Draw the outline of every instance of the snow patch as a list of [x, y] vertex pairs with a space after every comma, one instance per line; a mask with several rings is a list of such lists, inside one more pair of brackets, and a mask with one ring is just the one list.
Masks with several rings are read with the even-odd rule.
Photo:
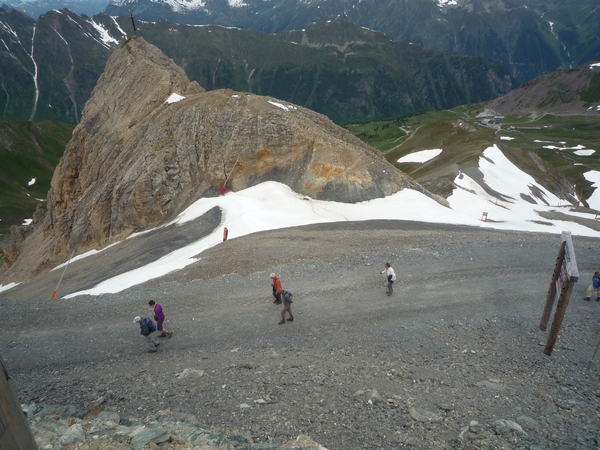
[[172, 93], [165, 102], [166, 103], [170, 104], [178, 102], [187, 98], [176, 93]]
[[33, 121], [35, 115], [37, 110], [37, 106], [39, 99], [40, 91], [39, 93], [38, 72], [38, 66], [35, 59], [34, 54], [34, 45], [37, 26], [37, 22], [33, 27], [33, 31], [31, 48], [31, 52], [29, 55], [33, 63], [34, 67], [34, 71], [33, 78], [35, 90], [34, 102], [32, 112], [29, 121]]
[[595, 152], [596, 151], [591, 149], [588, 149], [584, 150], [578, 150], [573, 153], [579, 156], [590, 156], [594, 154]]
[[113, 23], [119, 31], [123, 37], [127, 37], [127, 33], [122, 29], [116, 19], [118, 18], [115, 16], [110, 16], [113, 22]]
[[578, 145], [574, 147], [566, 147], [565, 148], [564, 143], [560, 143], [563, 144], [563, 147], [559, 147], [552, 145], [547, 145], [542, 147], [544, 148], [554, 150], [581, 150], [585, 149], [585, 146], [581, 145]]
[[0, 285], [0, 292], [5, 291], [11, 289], [15, 287], [21, 283], [16, 283], [12, 282], [5, 285]]
[[415, 162], [418, 163], [423, 163], [428, 161], [436, 157], [442, 153], [442, 149], [432, 149], [428, 150], [424, 150], [412, 153], [404, 156], [398, 159], [396, 163], [411, 163]]
[[192, 11], [196, 10], [205, 9], [206, 3], [204, 0], [164, 0], [163, 3], [167, 5], [171, 8], [173, 12], [181, 12]]
[[[484, 212], [489, 214], [487, 224], [496, 229], [550, 232], [557, 233], [567, 229], [576, 234], [583, 232], [588, 236], [591, 230], [576, 223], [557, 220], [542, 220], [552, 225], [543, 225], [540, 221], [539, 212], [556, 210], [557, 206], [571, 204], [565, 200], [560, 199], [535, 182], [531, 176], [523, 172], [506, 158], [498, 147], [495, 145], [485, 150], [479, 160], [479, 170], [483, 176], [482, 182], [476, 181], [462, 172], [455, 178], [454, 182], [459, 188], [454, 190], [448, 200], [453, 211], [480, 220]], [[566, 208], [561, 210], [564, 214], [589, 218], [589, 214], [572, 213]], [[484, 189], [483, 185], [500, 194], [497, 199], [489, 190]], [[543, 198], [548, 204], [542, 201], [539, 197]]]
[[590, 181], [595, 189], [591, 196], [586, 200], [590, 208], [600, 210], [600, 190], [598, 189], [600, 186], [600, 171], [588, 171], [583, 174], [586, 180]]
[[532, 187], [536, 190], [540, 191], [550, 205], [558, 205], [562, 203], [560, 199], [535, 182], [531, 176], [522, 171], [506, 158], [506, 157], [498, 147], [495, 145], [485, 150], [479, 162], [479, 167], [484, 176], [484, 181], [488, 186], [496, 191], [512, 198], [516, 200], [521, 198], [521, 194], [532, 196]]
[[118, 45], [120, 43], [116, 39], [111, 36], [110, 35], [107, 29], [105, 29], [102, 25], [97, 23], [90, 18], [88, 21], [98, 33], [100, 35], [100, 39], [102, 43], [105, 47], [110, 48], [112, 44]]
[[273, 105], [286, 111], [292, 110], [296, 110], [298, 108], [293, 105], [287, 105], [287, 106], [277, 102], [271, 101], [269, 101], [267, 102]]
[[[118, 244], [118, 242], [111, 244], [99, 250], [91, 250], [85, 253], [76, 256], [72, 258], [68, 261], [57, 266], [50, 270], [52, 271], [56, 270], [65, 266], [69, 263], [75, 262], [76, 261], [101, 252]], [[133, 235], [126, 238], [128, 239], [132, 237]], [[137, 233], [140, 234], [144, 234], [142, 233]]]

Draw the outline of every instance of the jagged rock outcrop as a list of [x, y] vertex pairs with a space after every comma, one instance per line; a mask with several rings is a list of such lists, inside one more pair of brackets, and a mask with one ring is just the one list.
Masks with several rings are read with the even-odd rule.
[[[404, 188], [423, 189], [364, 143], [320, 114], [270, 98], [224, 90], [206, 92], [158, 49], [135, 36], [120, 46], [111, 57], [88, 102], [78, 125], [54, 174], [48, 197], [48, 211], [35, 232], [16, 248], [11, 248], [12, 267], [8, 268], [3, 280], [17, 281], [46, 270], [67, 259], [72, 252], [79, 253], [123, 239], [132, 233], [153, 227], [173, 217], [201, 196], [216, 195], [229, 176], [227, 184], [230, 189], [240, 190], [267, 180], [274, 180], [287, 184], [295, 191], [314, 198], [347, 202], [357, 202], [385, 196]], [[174, 93], [186, 98], [176, 102], [167, 101]]]

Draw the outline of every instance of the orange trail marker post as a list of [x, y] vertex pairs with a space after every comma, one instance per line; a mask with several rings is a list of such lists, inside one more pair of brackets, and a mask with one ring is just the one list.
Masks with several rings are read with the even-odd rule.
[[539, 328], [544, 332], [556, 300], [558, 300], [551, 326], [544, 351], [546, 355], [550, 356], [553, 350], [570, 297], [573, 288], [579, 277], [573, 244], [572, 243], [571, 233], [567, 231], [563, 231], [561, 238], [562, 241], [556, 261], [552, 278], [548, 292], [545, 306]]
[[53, 292], [51, 296], [51, 299], [54, 299], [57, 293], [57, 291], [63, 278], [65, 273], [74, 254], [74, 251], [73, 251], [62, 273], [56, 288]]

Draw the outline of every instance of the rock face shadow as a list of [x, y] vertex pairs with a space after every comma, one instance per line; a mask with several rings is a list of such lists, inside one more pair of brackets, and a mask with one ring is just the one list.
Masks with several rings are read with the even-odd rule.
[[62, 267], [47, 273], [3, 293], [3, 297], [25, 300], [49, 298], [57, 285], [63, 272], [65, 273], [58, 290], [58, 296], [62, 297], [71, 293], [92, 288], [98, 284], [108, 279], [146, 265], [180, 248], [184, 247], [209, 235], [220, 225], [222, 216], [221, 211], [218, 207], [214, 207], [199, 218], [181, 225], [171, 225], [157, 228], [149, 232], [127, 239], [96, 254], [71, 263], [66, 270]]

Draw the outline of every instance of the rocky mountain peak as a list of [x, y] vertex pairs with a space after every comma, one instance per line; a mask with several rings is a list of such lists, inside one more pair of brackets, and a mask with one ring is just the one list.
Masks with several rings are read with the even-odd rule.
[[345, 202], [358, 202], [389, 195], [403, 188], [412, 188], [425, 192], [423, 188], [388, 163], [380, 154], [320, 114], [276, 99], [227, 90], [205, 91], [157, 48], [137, 36], [121, 45], [110, 58], [95, 88], [52, 179], [46, 215], [40, 212], [27, 232], [14, 230], [18, 239], [7, 247], [4, 262], [5, 280], [21, 280], [47, 270], [64, 261], [72, 254], [102, 248], [135, 232], [154, 227], [174, 217], [194, 201], [203, 196], [215, 196], [226, 182], [229, 189], [240, 190], [265, 181], [277, 181], [289, 185], [295, 192], [315, 198]]

